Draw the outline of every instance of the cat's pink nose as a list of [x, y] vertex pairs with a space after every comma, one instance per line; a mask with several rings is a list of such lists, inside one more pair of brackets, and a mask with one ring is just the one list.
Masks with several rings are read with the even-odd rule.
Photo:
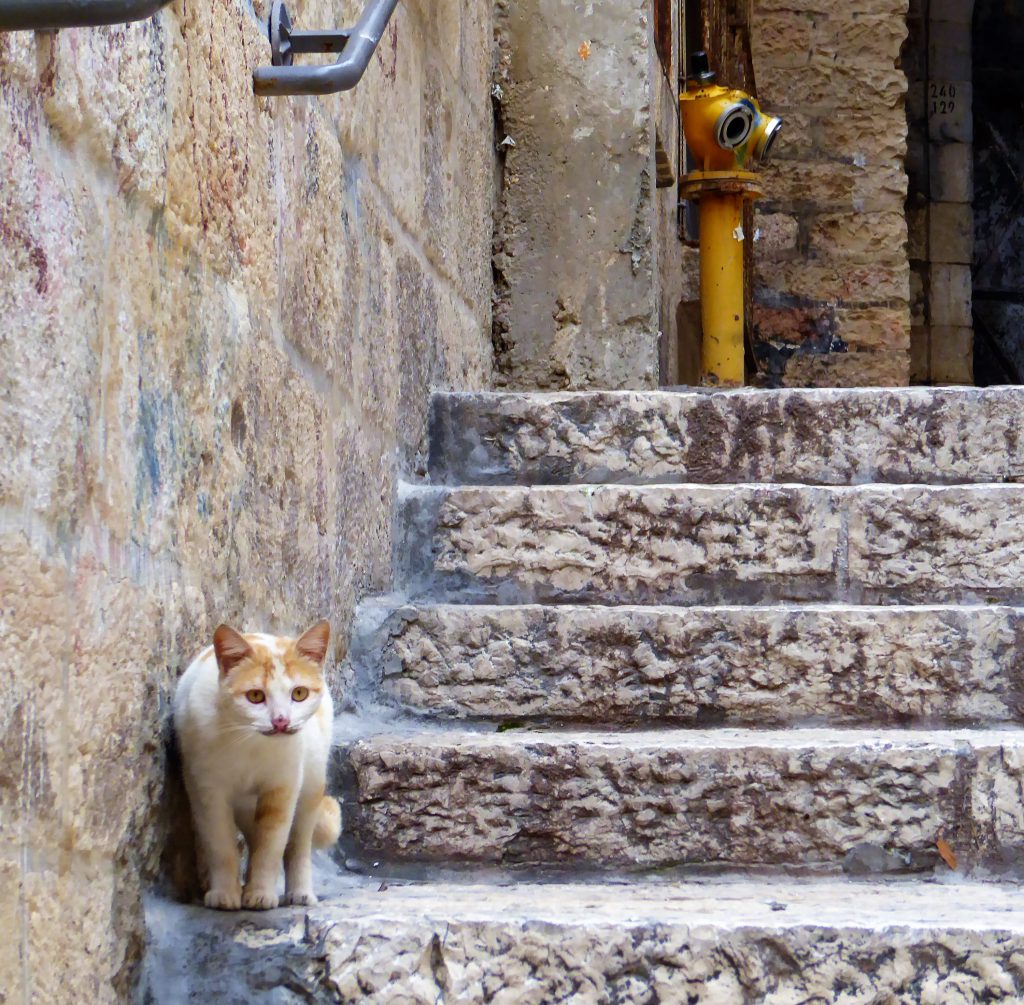
[[271, 720], [275, 733], [282, 733], [287, 731], [290, 725], [290, 719], [284, 715], [276, 715]]

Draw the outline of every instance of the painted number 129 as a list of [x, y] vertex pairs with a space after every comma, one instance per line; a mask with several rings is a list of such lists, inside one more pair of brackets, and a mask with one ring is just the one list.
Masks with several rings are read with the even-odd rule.
[[956, 86], [951, 84], [930, 83], [931, 114], [949, 114], [955, 110]]

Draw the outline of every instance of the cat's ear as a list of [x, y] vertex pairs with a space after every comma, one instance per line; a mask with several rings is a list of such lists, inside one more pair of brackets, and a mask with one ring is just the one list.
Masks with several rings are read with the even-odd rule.
[[317, 664], [322, 666], [327, 653], [331, 630], [329, 622], [325, 620], [319, 622], [303, 634], [295, 643], [295, 649], [299, 655]]
[[213, 642], [218, 664], [223, 675], [229, 674], [233, 668], [245, 659], [253, 654], [252, 648], [238, 632], [226, 625], [222, 624], [215, 630]]

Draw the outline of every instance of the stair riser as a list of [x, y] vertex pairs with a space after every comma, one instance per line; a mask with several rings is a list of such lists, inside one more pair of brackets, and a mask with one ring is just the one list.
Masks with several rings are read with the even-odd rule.
[[[741, 1005], [746, 1002], [841, 1002], [895, 1005], [973, 1005], [978, 1002], [1020, 1002], [1024, 994], [1018, 934], [1005, 932], [893, 927], [870, 931], [844, 926], [786, 928], [784, 924], [727, 928], [677, 922], [566, 923], [544, 917], [476, 920], [451, 916], [440, 903], [427, 914], [391, 911], [385, 895], [380, 910], [369, 917], [346, 917], [343, 909], [310, 908], [304, 924], [287, 925], [272, 915], [251, 915], [239, 930], [186, 931], [176, 936], [158, 927], [147, 967], [145, 1000], [155, 1005], [180, 1005], [184, 1001], [215, 1001], [223, 1005], [269, 1005], [285, 987], [298, 991], [308, 1005], [375, 1002], [414, 1005], [474, 1005], [486, 1001], [540, 1005], [556, 1002], [685, 1003], [692, 1005]], [[172, 954], [191, 963], [171, 969]]]
[[963, 863], [1019, 863], [1024, 845], [1024, 750], [996, 745], [978, 749], [956, 739], [945, 743], [860, 741], [854, 745], [759, 745], [755, 734], [743, 745], [688, 746], [674, 743], [668, 733], [659, 745], [519, 737], [504, 734], [459, 739], [380, 737], [355, 744], [348, 758], [355, 789], [345, 822], [350, 838], [373, 859], [401, 862], [489, 863], [514, 866], [637, 867], [706, 866], [748, 867], [767, 866], [835, 870], [854, 847], [865, 842], [900, 852], [916, 868], [936, 863], [936, 840], [943, 836], [957, 851]]
[[437, 484], [559, 484], [610, 482], [656, 483], [661, 482], [797, 482], [839, 485], [870, 482], [945, 483], [1024, 480], [1024, 390], [1019, 388], [979, 389], [906, 389], [878, 390], [825, 390], [730, 393], [464, 394], [435, 396], [432, 423], [431, 474]]
[[690, 725], [712, 722], [764, 725], [825, 721], [838, 724], [907, 723], [914, 721], [1005, 722], [1019, 719], [1024, 707], [1024, 610], [1001, 608], [732, 608], [466, 607], [451, 606], [397, 611], [377, 637], [372, 662], [383, 667], [382, 693], [405, 709], [453, 718], [530, 719], [629, 724], [646, 719]]
[[396, 557], [399, 579], [410, 595], [489, 603], [573, 602], [691, 604], [736, 604], [778, 601], [833, 601], [853, 603], [1024, 603], [1024, 485], [981, 485], [956, 487], [646, 486], [433, 489], [405, 488]]

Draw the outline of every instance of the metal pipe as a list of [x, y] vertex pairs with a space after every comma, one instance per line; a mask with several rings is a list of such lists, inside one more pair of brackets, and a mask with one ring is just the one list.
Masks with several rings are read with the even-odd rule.
[[91, 27], [132, 22], [150, 18], [171, 0], [0, 0], [0, 31], [39, 30], [52, 30], [76, 27]]
[[701, 363], [703, 383], [722, 387], [738, 387], [744, 385], [744, 269], [743, 194], [707, 191], [700, 197], [700, 294], [703, 330]]
[[335, 63], [325, 66], [302, 66], [290, 65], [257, 68], [254, 72], [254, 89], [257, 94], [277, 96], [309, 94], [330, 94], [351, 89], [356, 86], [364, 74], [399, 0], [370, 0], [356, 25], [348, 32], [349, 37], [340, 57]]

